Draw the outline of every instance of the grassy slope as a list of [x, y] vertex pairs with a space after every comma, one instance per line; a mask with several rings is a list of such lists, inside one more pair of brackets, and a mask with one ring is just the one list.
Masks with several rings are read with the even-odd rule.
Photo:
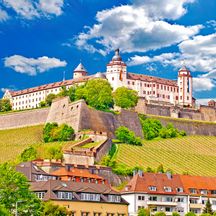
[[42, 139], [43, 124], [38, 126], [34, 126], [21, 128], [6, 130], [0, 130], [0, 163], [2, 163], [6, 161], [13, 161], [21, 154], [23, 150], [32, 145], [38, 150], [38, 157], [41, 158], [49, 158], [49, 150], [48, 152], [49, 147], [63, 146], [65, 143], [69, 144], [72, 142], [62, 142], [44, 143]]
[[139, 165], [145, 168], [149, 166], [155, 170], [159, 164], [163, 164], [165, 169], [169, 168], [178, 173], [188, 172], [189, 174], [196, 175], [216, 176], [216, 137], [204, 136], [189, 136], [187, 137], [179, 138], [163, 140], [153, 141], [145, 141], [143, 146], [134, 146], [123, 144], [119, 144], [118, 148], [118, 152], [116, 156], [117, 162], [125, 164], [131, 167]]

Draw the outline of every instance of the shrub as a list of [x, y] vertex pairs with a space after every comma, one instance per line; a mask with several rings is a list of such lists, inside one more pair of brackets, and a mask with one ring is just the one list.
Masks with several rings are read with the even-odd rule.
[[160, 164], [157, 169], [157, 173], [164, 173], [164, 169], [162, 164]]
[[39, 104], [40, 107], [45, 107], [46, 106], [46, 102], [45, 101], [41, 101]]
[[37, 150], [33, 147], [32, 146], [24, 150], [21, 154], [20, 158], [22, 162], [32, 161], [33, 160], [37, 158]]
[[155, 138], [159, 136], [159, 133], [162, 128], [162, 125], [160, 121], [156, 119], [149, 119], [151, 118], [144, 119], [141, 117], [140, 116], [140, 120], [142, 127], [145, 139], [150, 140]]
[[157, 212], [156, 211], [155, 216], [165, 216], [167, 215], [163, 212]]
[[179, 216], [181, 215], [177, 212], [173, 212], [172, 215], [173, 216]]
[[53, 146], [48, 149], [49, 156], [50, 154], [49, 159], [54, 159], [58, 160], [59, 159], [63, 159], [63, 154], [60, 146]]
[[62, 141], [66, 141], [71, 140], [74, 134], [74, 129], [71, 127], [65, 124], [63, 124], [59, 126], [58, 125], [57, 123], [47, 123], [44, 128], [43, 131], [43, 138], [45, 142]]
[[146, 170], [147, 173], [154, 173], [154, 171], [151, 167], [147, 167]]
[[140, 208], [138, 211], [138, 216], [150, 216], [150, 210], [145, 208]]
[[134, 145], [142, 145], [141, 139], [140, 137], [136, 137], [134, 132], [129, 130], [127, 127], [121, 126], [120, 127], [116, 129], [115, 134], [118, 140], [119, 139], [121, 142]]
[[0, 112], [4, 112], [9, 111], [13, 108], [12, 107], [9, 99], [0, 99]]

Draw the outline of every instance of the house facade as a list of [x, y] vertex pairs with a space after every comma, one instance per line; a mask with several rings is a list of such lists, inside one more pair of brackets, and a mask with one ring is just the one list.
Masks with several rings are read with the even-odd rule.
[[208, 199], [209, 199], [212, 205], [213, 211], [216, 211], [216, 177], [189, 176], [191, 175], [177, 175], [179, 174], [172, 175], [169, 173], [165, 174], [159, 173], [146, 173], [138, 172], [132, 179], [125, 187], [122, 192], [122, 196], [129, 204], [129, 216], [133, 216], [137, 215], [140, 208], [149, 208], [151, 212], [151, 215], [157, 212], [165, 212], [166, 215], [172, 215], [172, 212], [177, 212], [182, 216], [189, 212], [193, 212], [198, 215], [202, 213], [203, 210]]
[[40, 102], [45, 100], [46, 97], [50, 94], [57, 94], [61, 91], [61, 87], [65, 86], [66, 88], [70, 88], [71, 86], [84, 84], [87, 80], [97, 78], [103, 78], [108, 80], [114, 91], [119, 87], [123, 86], [137, 91], [139, 96], [149, 101], [154, 101], [164, 103], [171, 105], [176, 105], [192, 107], [193, 103], [192, 92], [193, 88], [192, 81], [192, 77], [190, 72], [184, 65], [178, 72], [178, 76], [177, 80], [172, 80], [141, 74], [131, 73], [127, 71], [127, 65], [122, 59], [119, 53], [119, 49], [117, 49], [111, 61], [107, 65], [106, 72], [102, 73], [97, 73], [93, 75], [88, 75], [88, 73], [84, 66], [80, 63], [74, 71], [73, 75], [73, 79], [69, 80], [64, 80], [61, 82], [52, 83], [44, 85], [18, 91], [13, 91], [7, 90], [3, 97], [11, 100], [12, 108], [14, 110], [20, 110], [36, 108], [40, 106]]

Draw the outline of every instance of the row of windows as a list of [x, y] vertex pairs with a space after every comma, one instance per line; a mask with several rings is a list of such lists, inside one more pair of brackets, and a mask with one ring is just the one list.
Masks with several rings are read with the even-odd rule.
[[[125, 216], [125, 214], [119, 214], [121, 213], [114, 214], [116, 213], [106, 213], [106, 216]], [[81, 216], [90, 216], [90, 212], [81, 212]], [[93, 216], [102, 216], [102, 213], [100, 212], [95, 212], [94, 211]], [[74, 211], [73, 216], [75, 216], [75, 212]]]
[[[172, 192], [172, 188], [169, 186], [164, 186], [164, 191], [167, 192]], [[150, 186], [147, 188], [151, 191], [157, 191], [157, 187], [155, 186]], [[175, 189], [177, 190], [175, 191], [179, 192], [183, 192], [183, 188], [179, 187]]]
[[149, 199], [149, 201], [155, 201], [170, 202], [177, 202], [182, 203], [186, 200], [182, 197], [180, 197], [174, 198], [176, 197], [164, 197], [150, 196]]
[[[154, 88], [158, 87], [157, 88], [157, 89], [166, 90], [164, 91], [178, 92], [178, 88], [176, 87], [168, 86], [160, 84], [149, 84], [140, 82], [140, 83], [137, 84], [141, 86], [141, 87], [143, 86], [149, 88], [153, 87]], [[128, 85], [135, 85], [135, 82], [133, 81], [128, 81]], [[111, 79], [114, 80], [114, 77]]]
[[42, 101], [42, 98], [38, 97], [40, 98], [36, 98], [31, 100], [31, 99], [24, 101], [20, 102], [22, 101], [14, 103], [14, 105], [18, 106], [16, 105], [26, 104], [34, 102], [38, 102]]
[[194, 188], [191, 188], [189, 189], [190, 193], [195, 194], [199, 194], [199, 193], [203, 195], [207, 195], [208, 193], [214, 195], [216, 195], [216, 190], [212, 190], [208, 191], [207, 189], [203, 189], [199, 190]]

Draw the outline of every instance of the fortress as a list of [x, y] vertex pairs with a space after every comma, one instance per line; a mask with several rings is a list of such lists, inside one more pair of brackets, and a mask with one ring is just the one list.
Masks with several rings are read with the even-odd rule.
[[124, 86], [137, 91], [140, 98], [143, 98], [148, 101], [153, 101], [159, 103], [167, 104], [171, 106], [176, 105], [186, 107], [194, 107], [195, 103], [195, 100], [192, 96], [192, 92], [193, 88], [192, 83], [192, 77], [190, 72], [184, 65], [178, 72], [178, 77], [177, 81], [160, 78], [141, 74], [131, 73], [127, 71], [127, 66], [121, 57], [119, 53], [119, 49], [117, 49], [111, 61], [107, 65], [106, 72], [102, 73], [97, 73], [93, 75], [88, 75], [87, 71], [81, 63], [77, 67], [74, 71], [73, 75], [73, 79], [60, 82], [53, 83], [31, 88], [18, 91], [11, 91], [7, 90], [4, 95], [4, 98], [10, 99], [12, 106], [12, 110], [20, 110], [36, 108], [40, 106], [40, 102], [45, 100], [46, 97], [50, 94], [57, 94], [61, 91], [61, 87], [65, 86], [68, 90], [71, 86], [84, 84], [87, 80], [96, 78], [100, 78], [107, 79], [111, 85], [114, 91], [119, 87]]

